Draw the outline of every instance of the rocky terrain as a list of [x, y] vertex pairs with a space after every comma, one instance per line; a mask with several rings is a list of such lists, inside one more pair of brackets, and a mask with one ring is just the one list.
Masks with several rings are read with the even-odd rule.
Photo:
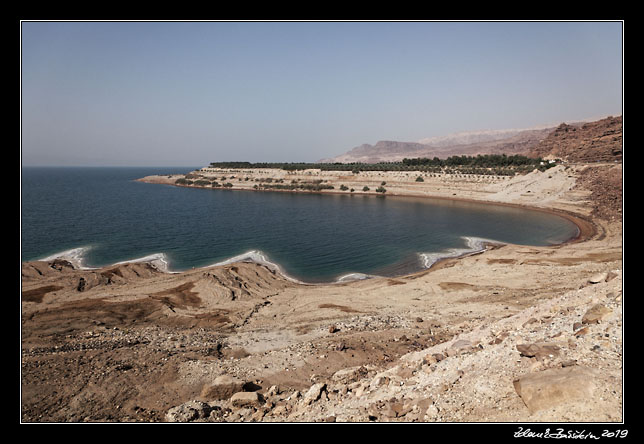
[[[422, 273], [394, 278], [377, 278], [332, 284], [308, 285], [284, 278], [274, 269], [248, 261], [169, 274], [152, 262], [118, 264], [101, 269], [81, 269], [67, 258], [21, 264], [21, 422], [498, 422], [619, 423], [623, 421], [623, 171], [621, 161], [621, 118], [613, 118], [572, 129], [562, 125], [539, 145], [540, 155], [562, 156], [567, 162], [549, 169], [511, 177], [468, 174], [426, 174], [419, 183], [417, 172], [340, 172], [264, 170], [199, 170], [190, 176], [226, 177], [234, 190], [253, 190], [253, 184], [271, 181], [318, 181], [358, 190], [387, 182], [387, 196], [412, 196], [472, 200], [553, 211], [576, 222], [581, 234], [573, 242], [547, 247], [490, 244], [484, 253], [443, 260]], [[175, 186], [178, 176], [151, 176], [142, 181]]]
[[531, 149], [529, 155], [534, 157], [566, 159], [570, 162], [613, 162], [622, 160], [622, 117], [610, 117], [604, 119], [579, 125], [570, 125], [563, 123], [538, 144]]
[[[28, 422], [453, 422], [619, 422], [623, 420], [623, 275], [621, 163], [570, 164], [511, 178], [436, 176], [418, 184], [404, 173], [374, 173], [373, 181], [386, 180], [392, 193], [469, 199], [542, 208], [574, 219], [581, 229], [579, 240], [552, 247], [492, 246], [482, 254], [441, 261], [425, 272], [397, 278], [377, 278], [336, 284], [310, 285], [289, 281], [265, 266], [245, 262], [167, 274], [150, 263], [121, 264], [96, 270], [80, 270], [64, 259], [22, 264], [21, 359], [21, 421]], [[173, 178], [156, 178], [148, 181], [174, 184]]]

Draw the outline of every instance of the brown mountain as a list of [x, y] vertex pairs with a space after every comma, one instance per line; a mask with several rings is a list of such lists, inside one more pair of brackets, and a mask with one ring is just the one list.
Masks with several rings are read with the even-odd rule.
[[559, 126], [543, 140], [531, 149], [528, 154], [530, 157], [559, 158], [574, 162], [622, 161], [622, 117], [611, 117], [578, 125], [570, 125], [563, 123]]

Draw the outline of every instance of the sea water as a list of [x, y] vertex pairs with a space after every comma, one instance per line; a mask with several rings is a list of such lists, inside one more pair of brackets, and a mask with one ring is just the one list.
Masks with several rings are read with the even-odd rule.
[[451, 257], [483, 249], [483, 241], [540, 246], [558, 244], [578, 235], [578, 229], [572, 222], [556, 215], [513, 207], [445, 200], [383, 196], [306, 194], [187, 188], [139, 182], [134, 180], [149, 175], [186, 173], [198, 167], [164, 168], [22, 168], [21, 187], [21, 261], [64, 257], [87, 269], [129, 261], [146, 260], [170, 272], [243, 260], [264, 263], [294, 279], [306, 282], [333, 282], [375, 276], [397, 276], [425, 269], [443, 257]]

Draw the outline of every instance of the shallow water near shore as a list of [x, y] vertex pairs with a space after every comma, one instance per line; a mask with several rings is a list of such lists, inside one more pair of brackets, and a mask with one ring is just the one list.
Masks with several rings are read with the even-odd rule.
[[434, 199], [348, 195], [331, 195], [194, 189], [138, 182], [134, 180], [148, 175], [187, 173], [196, 167], [158, 168], [34, 168], [22, 169], [21, 204], [21, 261], [50, 258], [63, 255], [86, 267], [97, 267], [146, 258], [171, 271], [179, 271], [242, 259], [268, 263], [294, 279], [306, 282], [327, 282], [372, 276], [398, 276], [422, 270], [441, 258], [456, 256], [482, 248], [482, 241], [540, 246], [562, 243], [578, 234], [577, 226], [562, 217], [542, 212], [503, 206]]

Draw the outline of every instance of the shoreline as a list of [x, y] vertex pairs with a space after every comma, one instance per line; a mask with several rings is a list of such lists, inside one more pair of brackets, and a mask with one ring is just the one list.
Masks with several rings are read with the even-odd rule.
[[[150, 254], [146, 256], [97, 267], [90, 267], [83, 265], [83, 254], [92, 247], [85, 246], [70, 249], [46, 257], [37, 261], [50, 262], [57, 259], [69, 261], [76, 270], [98, 270], [110, 268], [123, 264], [146, 263], [163, 273], [172, 274], [181, 274], [196, 269], [204, 270], [209, 268], [241, 262], [258, 264], [278, 274], [283, 278], [296, 284], [310, 286], [339, 285], [361, 280], [403, 278], [412, 277], [430, 272], [445, 261], [456, 260], [473, 255], [485, 253], [488, 249], [506, 245], [519, 245], [510, 243], [473, 237], [472, 240], [477, 240], [481, 243], [479, 248], [472, 246], [459, 254], [453, 255], [447, 250], [442, 257], [439, 252], [430, 254], [440, 255], [428, 266], [416, 271], [400, 275], [387, 276], [367, 274], [360, 272], [349, 272], [329, 282], [307, 282], [291, 276], [284, 272], [279, 264], [269, 261], [264, 253], [258, 250], [251, 250], [211, 264], [184, 270], [171, 270], [166, 254], [162, 252]], [[555, 248], [572, 243], [582, 242], [591, 238], [597, 233], [596, 226], [592, 221], [578, 214], [561, 210], [530, 206], [520, 204], [438, 196], [405, 194], [390, 194], [391, 198], [415, 198], [430, 200], [434, 199], [488, 205], [497, 205], [547, 213], [567, 219], [577, 227], [578, 233], [574, 236], [560, 243], [538, 248]], [[259, 191], [325, 195], [323, 194], [346, 195], [340, 192], [315, 192], [291, 190], [258, 190], [238, 188], [223, 191]], [[216, 191], [212, 188], [167, 184], [173, 186], [211, 190]], [[387, 196], [370, 193], [365, 195], [386, 198]], [[421, 257], [431, 253], [418, 253]], [[23, 261], [22, 264], [36, 261]], [[138, 178], [137, 181], [146, 182]]]
[[[577, 235], [557, 244], [538, 247], [542, 248], [557, 248], [572, 243], [583, 242], [592, 238], [597, 234], [597, 225], [589, 218], [577, 213], [561, 209], [549, 208], [510, 202], [502, 202], [461, 197], [406, 193], [392, 193], [388, 195], [372, 192], [362, 192], [358, 194], [349, 194], [339, 191], [270, 190], [233, 187], [225, 189], [178, 184], [151, 179], [159, 176], [149, 176], [134, 180], [143, 183], [167, 185], [185, 188], [218, 191], [238, 191], [269, 192], [326, 195], [371, 196], [381, 198], [415, 198], [423, 200], [436, 200], [501, 206], [541, 212], [564, 218], [574, 224], [578, 231]], [[228, 265], [238, 262], [255, 263], [277, 273], [285, 279], [300, 285], [313, 286], [339, 285], [361, 280], [401, 278], [410, 278], [427, 273], [438, 268], [444, 262], [484, 253], [490, 248], [514, 244], [492, 240], [480, 239], [482, 248], [467, 250], [460, 254], [452, 255], [447, 252], [426, 267], [416, 271], [400, 275], [386, 276], [366, 274], [359, 272], [349, 272], [330, 282], [306, 282], [285, 273], [278, 264], [269, 261], [262, 251], [252, 250], [209, 265], [193, 268], [203, 270], [218, 266]], [[174, 271], [170, 269], [165, 252], [155, 253], [143, 257], [121, 261], [98, 267], [88, 267], [83, 264], [82, 254], [92, 247], [83, 246], [63, 251], [37, 260], [46, 262], [61, 259], [70, 262], [77, 270], [97, 270], [109, 268], [124, 264], [147, 263], [163, 273], [174, 274], [186, 273], [192, 269]], [[428, 253], [417, 253], [422, 256]], [[262, 257], [257, 260], [252, 257]], [[439, 255], [441, 252], [431, 253]]]
[[[598, 226], [592, 219], [581, 214], [568, 210], [538, 206], [528, 204], [451, 196], [407, 193], [396, 192], [387, 194], [376, 193], [372, 191], [355, 194], [344, 191], [316, 191], [273, 189], [256, 189], [234, 186], [226, 189], [222, 189], [203, 186], [177, 184], [166, 180], [157, 181], [153, 175], [135, 180], [144, 183], [169, 185], [183, 188], [226, 191], [274, 192], [279, 193], [313, 194], [318, 195], [369, 196], [380, 198], [417, 198], [423, 200], [433, 200], [450, 201], [516, 208], [531, 211], [536, 211], [561, 217], [571, 222], [577, 227], [578, 233], [574, 236], [562, 242], [543, 248], [557, 248], [569, 244], [587, 241], [598, 234]], [[457, 259], [471, 255], [484, 253], [490, 245], [500, 244], [505, 245], [514, 245], [508, 243], [493, 241], [488, 243], [484, 242], [482, 250], [478, 251], [466, 251], [462, 254], [454, 256], [447, 255], [436, 260], [428, 267], [414, 272], [392, 277], [400, 278], [409, 277], [428, 272], [442, 262], [452, 259]], [[355, 280], [342, 281], [343, 276], [335, 281], [324, 283], [310, 283], [299, 281], [286, 275], [280, 269], [280, 274], [291, 280], [309, 285], [341, 284]], [[358, 279], [387, 278], [386, 276], [372, 275], [367, 275]], [[357, 273], [347, 273], [352, 276]]]
[[384, 194], [373, 191], [363, 192], [357, 194], [331, 190], [318, 191], [271, 189], [256, 189], [234, 186], [225, 189], [196, 185], [187, 185], [179, 184], [166, 180], [156, 180], [157, 176], [148, 176], [134, 180], [143, 183], [166, 185], [191, 189], [200, 189], [216, 191], [245, 191], [325, 195], [352, 196], [370, 196], [383, 198], [390, 197], [413, 198], [448, 201], [489, 205], [495, 205], [532, 211], [537, 211], [565, 218], [577, 226], [579, 232], [577, 236], [556, 245], [561, 245], [572, 242], [580, 242], [591, 238], [597, 234], [597, 226], [592, 219], [580, 213], [568, 210], [531, 204], [465, 197], [434, 194], [405, 193], [388, 191]]
[[[594, 214], [591, 196], [568, 181], [560, 194], [552, 192], [570, 172], [535, 176], [484, 186], [472, 182], [450, 187], [440, 196], [407, 196], [451, 199], [444, 195], [462, 190], [461, 198], [478, 203], [505, 204], [468, 198], [483, 195], [537, 211], [551, 211], [574, 222], [579, 235], [557, 245], [531, 246], [482, 242], [483, 249], [441, 259], [427, 269], [399, 276], [315, 284], [294, 283], [263, 264], [227, 260], [207, 267], [169, 274], [137, 261], [95, 270], [78, 270], [66, 264], [22, 263], [22, 417], [24, 421], [215, 422], [468, 422], [515, 423], [538, 422], [619, 422], [622, 418], [622, 293], [623, 243], [621, 219], [605, 219]], [[581, 399], [549, 397], [548, 403], [536, 410], [517, 384], [551, 375], [576, 378], [564, 388], [571, 391], [581, 383], [589, 389]], [[253, 386], [242, 391], [256, 403], [241, 407], [222, 380]], [[521, 351], [528, 345], [545, 348], [549, 354], [532, 356]], [[601, 320], [595, 323], [585, 320], [600, 307]]]
[[[53, 263], [58, 260], [67, 261], [77, 271], [97, 271], [104, 270], [127, 264], [148, 264], [160, 272], [169, 275], [179, 275], [196, 270], [206, 270], [216, 267], [221, 267], [238, 263], [247, 263], [254, 264], [264, 267], [274, 273], [278, 274], [284, 279], [299, 285], [314, 286], [341, 285], [357, 281], [362, 281], [372, 279], [392, 279], [409, 277], [430, 271], [441, 262], [452, 259], [457, 259], [483, 253], [489, 249], [511, 244], [483, 239], [479, 239], [481, 248], [466, 250], [454, 256], [446, 252], [444, 256], [440, 256], [429, 265], [419, 270], [399, 275], [392, 275], [388, 276], [358, 272], [348, 272], [331, 281], [309, 282], [293, 277], [284, 272], [279, 264], [269, 261], [263, 252], [256, 250], [252, 250], [215, 263], [183, 270], [171, 270], [165, 253], [157, 253], [134, 259], [121, 261], [101, 266], [90, 267], [83, 264], [83, 259], [81, 255], [69, 256], [65, 253], [90, 249], [81, 247], [64, 251], [58, 254], [51, 255], [46, 258], [28, 261], [22, 261], [23, 265], [28, 263], [41, 262]], [[423, 257], [429, 253], [416, 253]], [[438, 255], [440, 252], [432, 253]]]

